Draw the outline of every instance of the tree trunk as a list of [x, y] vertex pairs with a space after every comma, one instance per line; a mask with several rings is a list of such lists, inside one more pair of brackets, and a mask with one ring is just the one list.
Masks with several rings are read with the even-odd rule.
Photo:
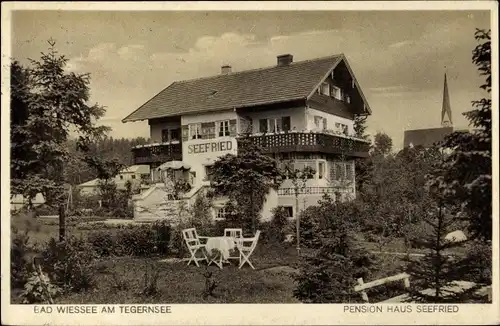
[[296, 185], [295, 188], [295, 204], [296, 210], [295, 208], [296, 220], [296, 245], [297, 255], [300, 256], [300, 228], [299, 209], [299, 205], [298, 190]]
[[65, 241], [65, 234], [66, 230], [65, 219], [65, 214], [64, 205], [62, 204], [60, 204], [59, 209], [59, 241], [61, 242]]

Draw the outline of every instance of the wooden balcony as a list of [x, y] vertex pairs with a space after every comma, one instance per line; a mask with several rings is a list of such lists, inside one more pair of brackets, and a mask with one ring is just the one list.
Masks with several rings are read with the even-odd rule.
[[250, 139], [257, 145], [262, 148], [265, 153], [303, 152], [312, 152], [343, 155], [351, 157], [367, 157], [370, 145], [369, 143], [363, 140], [337, 135], [323, 133], [301, 132], [290, 132], [286, 133], [257, 135], [250, 135]]
[[132, 148], [132, 156], [133, 164], [143, 164], [158, 163], [162, 163], [175, 160], [182, 161], [182, 147], [180, 143], [174, 144], [156, 144], [140, 146]]

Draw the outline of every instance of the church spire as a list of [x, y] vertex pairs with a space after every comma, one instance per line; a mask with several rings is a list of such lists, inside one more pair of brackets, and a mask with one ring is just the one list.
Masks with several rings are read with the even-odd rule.
[[444, 81], [443, 100], [441, 118], [441, 123], [442, 127], [451, 127], [452, 125], [452, 118], [450, 100], [448, 91], [447, 78], [446, 72], [445, 70]]

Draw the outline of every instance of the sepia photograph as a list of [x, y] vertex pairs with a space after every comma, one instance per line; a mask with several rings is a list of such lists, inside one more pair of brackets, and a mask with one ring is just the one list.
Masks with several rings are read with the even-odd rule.
[[[219, 324], [296, 324], [338, 323], [334, 314], [322, 319], [306, 309], [327, 309], [334, 303], [345, 322], [356, 315], [367, 324], [384, 315], [395, 323], [414, 323], [420, 316], [457, 325], [466, 309], [483, 309], [477, 323], [498, 322], [498, 206], [498, 133], [498, 64], [498, 38], [497, 5], [487, 1], [475, 1], [477, 6], [412, 8], [410, 4], [382, 5], [384, 10], [348, 8], [349, 1], [329, 8], [288, 9], [283, 5], [241, 3], [201, 5], [153, 7], [112, 3], [72, 7], [67, 3], [11, 7], [2, 19], [2, 309], [25, 309], [29, 323], [11, 314], [1, 324], [56, 324], [54, 318], [93, 318], [101, 324], [144, 322], [144, 315], [171, 316], [192, 323]], [[197, 304], [213, 316], [205, 318], [193, 304]], [[291, 311], [287, 319], [280, 319], [282, 306]], [[292, 318], [295, 307], [304, 315], [298, 319]], [[237, 315], [252, 305], [245, 318]], [[157, 319], [154, 323], [169, 324], [168, 319]], [[258, 315], [263, 306], [267, 317]]]

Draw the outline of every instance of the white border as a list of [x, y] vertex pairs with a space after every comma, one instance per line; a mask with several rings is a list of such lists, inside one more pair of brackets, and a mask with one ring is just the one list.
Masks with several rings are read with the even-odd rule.
[[498, 201], [493, 201], [494, 222], [493, 239], [494, 246], [493, 293], [494, 304], [488, 305], [460, 305], [460, 310], [458, 314], [448, 313], [376, 313], [352, 314], [343, 312], [344, 305], [263, 304], [201, 305], [173, 304], [171, 314], [159, 315], [132, 314], [88, 315], [33, 314], [33, 306], [10, 305], [9, 268], [10, 243], [9, 192], [9, 123], [8, 96], [9, 92], [8, 59], [10, 55], [11, 20], [10, 15], [12, 10], [111, 10], [120, 11], [179, 10], [188, 11], [211, 10], [227, 11], [234, 10], [246, 11], [299, 10], [305, 11], [322, 10], [354, 10], [358, 11], [379, 10], [491, 10], [492, 52], [493, 150], [493, 198], [498, 198], [498, 178], [499, 174], [498, 161], [498, 91], [499, 87], [498, 72], [498, 4], [493, 1], [443, 1], [423, 2], [397, 1], [379, 2], [372, 1], [338, 2], [176, 2], [162, 3], [144, 2], [116, 3], [109, 2], [65, 3], [18, 2], [14, 3], [2, 3], [2, 102], [1, 118], [2, 146], [1, 150], [2, 240], [2, 324], [35, 325], [45, 324], [56, 325], [121, 325], [164, 324], [173, 325], [188, 324], [211, 325], [227, 324], [242, 325], [260, 324], [271, 325], [288, 325], [307, 324], [314, 325], [337, 324], [388, 324], [392, 325], [411, 324], [490, 324], [500, 322], [499, 303], [500, 294], [498, 283], [500, 278], [498, 266], [499, 256]]

